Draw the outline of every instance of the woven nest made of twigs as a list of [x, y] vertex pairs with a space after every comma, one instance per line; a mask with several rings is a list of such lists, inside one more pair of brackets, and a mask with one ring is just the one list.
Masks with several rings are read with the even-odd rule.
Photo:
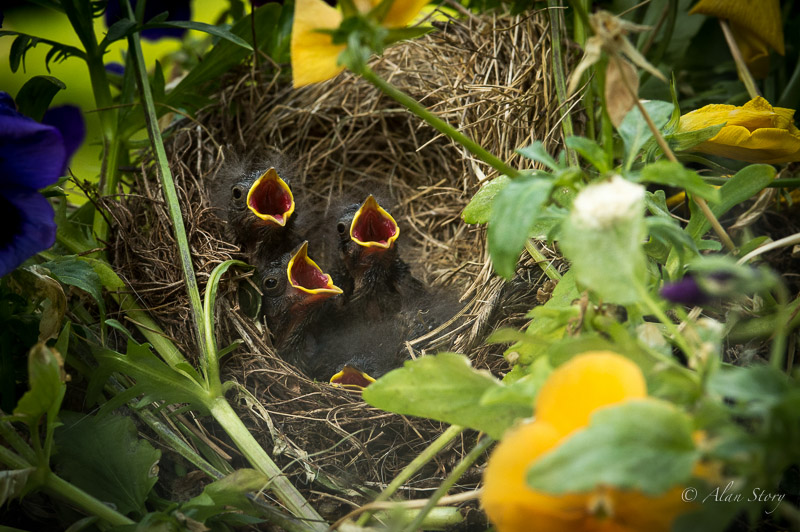
[[[402, 253], [415, 275], [426, 283], [457, 293], [464, 305], [445, 332], [436, 332], [406, 345], [412, 357], [447, 349], [467, 354], [475, 366], [499, 372], [507, 370], [500, 347], [484, 345], [488, 334], [500, 325], [523, 326], [544, 280], [540, 268], [525, 255], [514, 280], [507, 283], [493, 275], [485, 244], [485, 228], [463, 224], [459, 215], [481, 184], [497, 175], [495, 171], [358, 77], [345, 73], [328, 82], [294, 90], [286, 72], [272, 64], [226, 77], [212, 104], [194, 122], [184, 121], [166, 143], [201, 289], [216, 264], [242, 255], [225, 237], [223, 216], [208, 193], [230, 153], [279, 151], [294, 161], [300, 179], [292, 184], [298, 205], [314, 205], [323, 211], [338, 201], [380, 190], [401, 229]], [[237, 286], [247, 280], [249, 272], [236, 272], [221, 284], [216, 311], [217, 337], [221, 347], [241, 338], [244, 344], [226, 359], [225, 371], [248, 391], [240, 405], [253, 430], [304, 492], [314, 499], [308, 479], [317, 479], [348, 501], [363, 502], [361, 487], [378, 491], [444, 429], [440, 423], [394, 415], [369, 407], [355, 394], [313, 381], [275, 355], [264, 325], [243, 314], [238, 307]], [[540, 12], [517, 16], [471, 16], [444, 24], [426, 37], [392, 47], [371, 66], [376, 72], [512, 165], [531, 166], [513, 151], [540, 139], [549, 150], [559, 145], [558, 110], [549, 63], [550, 43], [546, 17]], [[156, 175], [144, 163], [129, 195], [109, 204], [118, 227], [112, 247], [115, 265], [141, 302], [187, 354], [196, 352], [190, 313], [168, 213]], [[437, 485], [475, 440], [465, 437], [407, 483], [401, 493], [418, 498]], [[476, 487], [479, 474], [462, 479], [462, 487]], [[331, 516], [341, 512], [338, 502], [332, 502]]]

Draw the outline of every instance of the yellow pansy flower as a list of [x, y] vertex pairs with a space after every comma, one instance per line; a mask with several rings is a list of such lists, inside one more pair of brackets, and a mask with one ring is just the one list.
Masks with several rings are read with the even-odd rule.
[[692, 149], [704, 153], [755, 163], [780, 163], [800, 161], [800, 132], [793, 122], [794, 109], [773, 107], [763, 97], [757, 97], [740, 107], [731, 105], [717, 104], [708, 105], [681, 116], [678, 131], [683, 132], [695, 131], [707, 127], [722, 124], [726, 124], [715, 136]]
[[638, 366], [621, 355], [601, 350], [577, 356], [554, 371], [543, 386], [536, 401], [536, 420], [524, 424], [509, 432], [494, 451], [485, 470], [482, 504], [489, 518], [499, 532], [519, 532], [533, 530], [553, 532], [593, 531], [600, 532], [633, 532], [638, 531], [667, 532], [678, 515], [694, 508], [681, 500], [682, 487], [677, 487], [659, 496], [650, 496], [636, 491], [597, 486], [592, 492], [552, 495], [532, 490], [526, 483], [526, 471], [538, 458], [559, 445], [575, 431], [588, 426], [590, 416], [598, 409], [647, 396], [645, 380]]
[[[331, 79], [344, 70], [345, 66], [337, 64], [339, 55], [347, 47], [343, 44], [334, 44], [332, 36], [316, 30], [330, 30], [338, 28], [342, 21], [342, 13], [321, 0], [296, 0], [290, 49], [294, 86], [298, 87]], [[391, 29], [404, 27], [414, 19], [429, 0], [394, 0], [385, 17], [381, 22], [382, 26]], [[360, 13], [365, 14], [379, 4], [381, 0], [355, 0], [354, 4]]]
[[757, 77], [765, 77], [769, 67], [769, 53], [768, 46], [774, 49], [782, 56], [785, 52], [782, 19], [779, 0], [700, 0], [691, 10], [692, 15], [696, 13], [728, 20], [735, 39], [744, 59], [752, 73]]

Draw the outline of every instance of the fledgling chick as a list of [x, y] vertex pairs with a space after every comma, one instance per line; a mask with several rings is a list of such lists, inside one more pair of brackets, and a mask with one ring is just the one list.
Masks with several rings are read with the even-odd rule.
[[295, 229], [296, 216], [294, 195], [289, 185], [292, 173], [289, 166], [278, 155], [266, 160], [233, 161], [222, 174], [222, 190], [217, 193], [227, 195], [226, 211], [229, 236], [256, 265], [263, 265], [294, 249], [302, 240]]
[[272, 261], [259, 270], [259, 281], [263, 293], [262, 306], [270, 330], [273, 336], [273, 344], [280, 356], [300, 369], [307, 371], [316, 351], [314, 338], [309, 332], [310, 325], [314, 323], [325, 304], [329, 299], [342, 293], [341, 289], [335, 286], [330, 276], [322, 271], [316, 263], [310, 259], [307, 253], [308, 242], [304, 242], [293, 252], [284, 254], [278, 259]]
[[391, 370], [401, 365], [406, 355], [404, 344], [408, 332], [402, 322], [394, 319], [372, 320], [364, 320], [354, 315], [350, 315], [350, 319], [322, 320], [321, 324], [312, 331], [314, 338], [316, 354], [309, 366], [309, 376], [321, 381], [337, 384], [360, 384], [366, 386], [363, 382], [376, 379]]
[[399, 257], [397, 243], [400, 229], [393, 217], [379, 205], [373, 196], [369, 195], [362, 205], [355, 204], [348, 207], [338, 220], [336, 228], [339, 238], [339, 253], [342, 266], [337, 273], [336, 280], [343, 286], [348, 304], [354, 313], [362, 317], [383, 317], [395, 314], [401, 310], [404, 299], [415, 297], [425, 292], [423, 284], [411, 274], [409, 266]]

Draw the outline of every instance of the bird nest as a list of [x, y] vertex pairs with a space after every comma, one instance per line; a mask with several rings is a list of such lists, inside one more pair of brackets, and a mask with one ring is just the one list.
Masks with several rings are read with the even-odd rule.
[[[217, 178], [231, 154], [279, 151], [295, 162], [298, 178], [292, 184], [299, 209], [306, 205], [323, 211], [343, 198], [361, 198], [378, 190], [401, 227], [401, 254], [419, 280], [457, 294], [463, 305], [446, 327], [405, 343], [410, 358], [447, 349], [467, 354], [476, 366], [500, 374], [508, 370], [500, 347], [485, 345], [488, 334], [499, 326], [523, 327], [526, 313], [542, 298], [543, 270], [525, 254], [514, 280], [507, 283], [493, 275], [486, 248], [485, 227], [465, 225], [459, 215], [483, 182], [496, 176], [496, 172], [360, 78], [347, 73], [325, 83], [293, 90], [287, 71], [262, 61], [261, 68], [248, 67], [227, 77], [210, 105], [194, 121], [182, 120], [166, 142], [201, 291], [214, 267], [226, 259], [243, 258], [237, 247], [226, 241], [224, 216], [210, 196]], [[215, 313], [218, 343], [222, 347], [240, 338], [243, 344], [225, 359], [223, 373], [241, 384], [237, 408], [252, 430], [296, 484], [325, 516], [334, 516], [369, 498], [368, 490], [379, 491], [443, 430], [442, 424], [383, 412], [364, 403], [359, 395], [312, 380], [274, 354], [265, 324], [246, 315], [239, 303], [243, 285], [251, 283], [251, 271], [229, 272], [220, 286]], [[473, 16], [439, 25], [438, 31], [419, 39], [394, 46], [375, 62], [372, 69], [504, 160], [523, 168], [531, 164], [513, 151], [540, 139], [550, 151], [560, 143], [559, 114], [550, 67], [550, 40], [543, 12], [515, 16]], [[131, 183], [131, 193], [107, 203], [119, 229], [111, 245], [114, 264], [140, 301], [188, 356], [198, 351], [189, 322], [192, 318], [166, 204], [156, 174], [145, 160]], [[475, 436], [465, 435], [408, 482], [399, 493], [410, 498], [426, 497], [470, 448]], [[477, 468], [461, 479], [460, 487], [475, 487], [480, 479]], [[224, 436], [207, 427], [218, 439], [221, 449], [225, 444]]]

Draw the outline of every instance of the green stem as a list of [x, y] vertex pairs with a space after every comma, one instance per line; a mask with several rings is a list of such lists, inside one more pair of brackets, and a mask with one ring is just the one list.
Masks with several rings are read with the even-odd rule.
[[[203, 359], [207, 360], [209, 348], [206, 344], [206, 339], [202, 304], [195, 274], [193, 269], [191, 253], [182, 217], [178, 196], [168, 163], [159, 127], [142, 51], [139, 34], [134, 32], [128, 39], [130, 52], [134, 54], [134, 61], [142, 104], [144, 109], [147, 128], [155, 156], [155, 167], [160, 177], [173, 228], [193, 316], [193, 324], [197, 341]], [[129, 0], [125, 0], [125, 7], [128, 17], [135, 20]]]
[[0, 463], [5, 464], [10, 469], [19, 470], [24, 469], [33, 468], [32, 464], [37, 462], [36, 458], [34, 455], [33, 460], [27, 461], [4, 446], [0, 445]]
[[0, 436], [18, 453], [23, 457], [23, 459], [32, 464], [37, 462], [36, 454], [33, 450], [17, 432], [14, 428], [12, 424], [6, 421], [0, 420]]
[[606, 75], [605, 75], [608, 62], [608, 59], [601, 59], [594, 71], [597, 82], [598, 91], [598, 96], [600, 100], [601, 128], [601, 144], [606, 153], [606, 159], [610, 161], [614, 161], [614, 128], [607, 110], [607, 105], [605, 93]]
[[[382, 502], [387, 500], [407, 481], [423, 466], [427, 463], [465, 429], [462, 426], [452, 425], [425, 449], [395, 477], [385, 490], [376, 497], [374, 502]], [[357, 526], [364, 526], [369, 519], [373, 512], [367, 511], [358, 518]]]
[[758, 97], [760, 93], [737, 44], [729, 26], [727, 20], [719, 19], [719, 23], [722, 29], [723, 33], [736, 65], [738, 73], [751, 99]]
[[525, 244], [525, 248], [533, 259], [534, 259], [542, 270], [551, 280], [560, 281], [562, 276], [552, 265], [550, 260], [549, 260], [540, 252], [531, 239], [528, 239]]
[[290, 482], [248, 430], [236, 413], [224, 397], [216, 397], [208, 406], [212, 415], [231, 438], [245, 457], [253, 467], [267, 476], [270, 480], [269, 488], [273, 491], [279, 500], [298, 518], [304, 520], [308, 530], [325, 531], [327, 527], [324, 520]]
[[98, 517], [110, 524], [114, 526], [133, 525], [136, 523], [125, 516], [114, 510], [110, 507], [82, 490], [50, 472], [44, 476], [43, 489], [50, 494], [66, 500], [75, 505], [87, 513]]
[[403, 529], [407, 532], [412, 532], [419, 530], [427, 515], [436, 505], [437, 503], [487, 449], [495, 441], [489, 437], [484, 437], [461, 461], [438, 487], [432, 495], [411, 524]]
[[[559, 103], [559, 111], [561, 118], [562, 133], [564, 139], [574, 135], [574, 129], [568, 105], [567, 84], [562, 48], [562, 39], [566, 32], [563, 16], [562, 0], [548, 0], [548, 13], [550, 21], [551, 47], [553, 78]], [[578, 154], [567, 146], [566, 151], [569, 164], [573, 166], [579, 166]]]
[[490, 153], [470, 138], [431, 112], [415, 100], [379, 76], [366, 65], [357, 73], [370, 82], [387, 95], [397, 101], [437, 130], [464, 146], [476, 157], [501, 173], [513, 178], [520, 177], [520, 172]]
[[[795, 188], [800, 187], [800, 178], [782, 178], [780, 179], [776, 179], [765, 186], [768, 188]], [[725, 185], [731, 178], [707, 176], [701, 176], [704, 182], [714, 185]]]
[[691, 360], [693, 353], [685, 339], [675, 323], [669, 318], [653, 298], [645, 287], [639, 282], [635, 282], [635, 287], [645, 305], [652, 313], [666, 328], [673, 338], [673, 340], [678, 346]]

